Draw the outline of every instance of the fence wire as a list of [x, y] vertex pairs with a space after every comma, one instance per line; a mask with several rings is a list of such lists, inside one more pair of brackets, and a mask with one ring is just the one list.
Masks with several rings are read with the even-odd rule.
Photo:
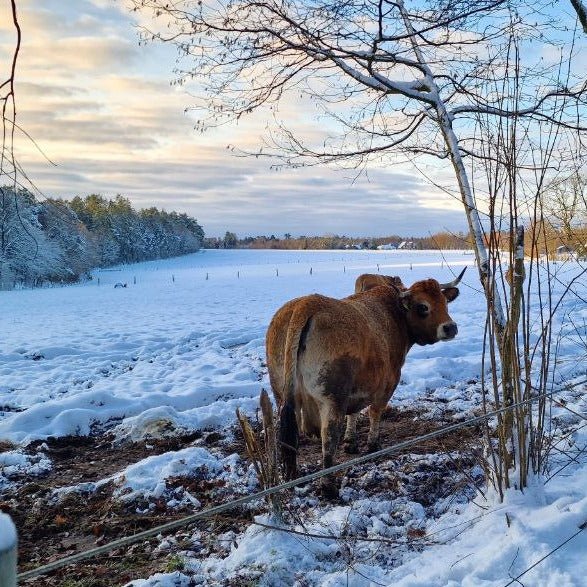
[[89, 559], [122, 547], [128, 546], [146, 539], [181, 528], [195, 522], [215, 516], [253, 501], [262, 499], [266, 497], [347, 469], [359, 465], [399, 452], [423, 442], [446, 435], [451, 432], [486, 421], [500, 414], [534, 402], [543, 399], [551, 398], [555, 395], [587, 382], [587, 380], [548, 393], [536, 395], [527, 399], [466, 420], [399, 443], [372, 453], [363, 455], [298, 478], [231, 501], [152, 528], [132, 535], [120, 538], [106, 544], [56, 560], [31, 570], [19, 574], [17, 578], [20, 581], [47, 574], [60, 568]]

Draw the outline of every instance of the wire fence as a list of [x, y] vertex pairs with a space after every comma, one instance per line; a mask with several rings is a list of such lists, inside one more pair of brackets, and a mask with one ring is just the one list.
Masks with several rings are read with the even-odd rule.
[[270, 487], [258, 492], [201, 511], [132, 535], [120, 538], [103, 545], [71, 555], [19, 574], [17, 578], [20, 581], [47, 574], [60, 568], [86, 560], [122, 547], [128, 546], [164, 533], [184, 527], [198, 521], [211, 518], [249, 503], [339, 472], [355, 466], [364, 464], [402, 451], [432, 439], [437, 438], [458, 430], [485, 422], [498, 415], [543, 399], [549, 398], [582, 384], [587, 383], [587, 379], [570, 386], [547, 393], [533, 396], [524, 400], [442, 428], [382, 449], [372, 453], [363, 455], [301, 477]]
[[545, 555], [536, 561], [528, 567], [521, 573], [511, 579], [504, 587], [508, 587], [514, 583], [523, 584], [518, 580], [549, 557], [559, 550], [568, 543], [575, 538], [582, 532], [587, 528], [587, 519], [583, 523], [578, 526], [578, 530], [568, 537]]

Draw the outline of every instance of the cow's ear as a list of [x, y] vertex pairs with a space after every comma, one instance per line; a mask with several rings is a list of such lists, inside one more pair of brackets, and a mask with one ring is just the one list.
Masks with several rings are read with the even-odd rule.
[[406, 310], [407, 312], [410, 308], [410, 296], [405, 294], [403, 291], [404, 295], [400, 298], [400, 302], [402, 309]]
[[442, 290], [442, 292], [449, 303], [453, 301], [458, 297], [459, 293], [459, 289], [455, 287], [450, 287]]

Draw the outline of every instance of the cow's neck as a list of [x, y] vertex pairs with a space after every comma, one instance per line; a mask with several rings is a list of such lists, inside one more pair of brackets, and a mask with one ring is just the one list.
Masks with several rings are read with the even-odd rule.
[[412, 333], [404, 310], [401, 306], [401, 303], [395, 295], [392, 299], [388, 301], [389, 315], [391, 323], [388, 330], [390, 339], [390, 348], [403, 349], [402, 365], [411, 347], [416, 343], [415, 338]]

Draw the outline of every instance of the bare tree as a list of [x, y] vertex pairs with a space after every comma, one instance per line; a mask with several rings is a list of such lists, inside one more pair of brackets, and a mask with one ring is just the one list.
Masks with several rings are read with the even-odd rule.
[[[12, 23], [14, 27], [16, 38], [7, 78], [0, 85], [0, 101], [2, 117], [2, 150], [0, 154], [0, 282], [2, 281], [4, 256], [11, 242], [10, 227], [7, 219], [9, 215], [8, 210], [12, 205], [10, 199], [16, 191], [17, 179], [17, 168], [14, 153], [14, 139], [16, 127], [16, 116], [15, 83], [16, 69], [21, 43], [21, 31], [17, 16], [16, 0], [11, 0]], [[1, 187], [7, 184], [14, 188], [10, 194]], [[18, 215], [18, 208], [15, 209]]]
[[560, 235], [560, 241], [566, 246], [575, 250], [578, 254], [583, 255], [587, 254], [585, 239], [587, 224], [587, 178], [582, 174], [580, 169], [574, 169], [572, 173], [550, 183], [547, 189], [545, 201], [546, 210], [548, 214], [549, 222]]
[[[581, 141], [587, 127], [580, 124], [587, 90], [584, 70], [572, 61], [577, 51], [576, 15], [555, 16], [547, 1], [508, 3], [502, 0], [432, 0], [418, 3], [401, 0], [347, 0], [342, 2], [281, 0], [214, 0], [168, 2], [164, 0], [135, 0], [135, 9], [151, 12], [156, 21], [143, 37], [175, 44], [179, 50], [178, 83], [188, 85], [197, 101], [195, 106], [202, 114], [197, 126], [201, 130], [236, 120], [263, 107], [272, 113], [275, 122], [257, 155], [279, 156], [283, 164], [292, 166], [331, 162], [356, 166], [426, 158], [450, 161], [473, 239], [479, 275], [485, 291], [492, 328], [508, 386], [519, 385], [520, 371], [508, 350], [515, 344], [520, 307], [504, 306], [506, 299], [496, 286], [495, 274], [500, 258], [488, 254], [499, 249], [504, 218], [508, 218], [509, 248], [517, 253], [515, 263], [523, 265], [523, 249], [518, 246], [522, 236], [520, 214], [533, 211], [531, 200], [515, 199], [513, 191], [526, 174], [542, 174], [541, 186], [549, 169], [564, 164], [567, 151], [562, 147], [571, 135]], [[293, 97], [303, 99], [334, 121], [338, 133], [326, 135], [316, 145], [293, 131], [280, 118], [279, 106]], [[476, 176], [491, 163], [498, 172], [485, 191], [472, 189]], [[547, 127], [549, 158], [538, 157]], [[516, 146], [522, 137], [533, 139], [522, 153]], [[506, 188], [506, 199], [491, 197]], [[521, 288], [520, 278], [513, 280], [515, 291]], [[498, 147], [506, 139], [508, 149]]]
[[[476, 237], [476, 249], [482, 281], [487, 282], [487, 262], [479, 214], [481, 207], [473, 194], [463, 158], [479, 154], [470, 132], [470, 119], [482, 113], [495, 119], [521, 117], [538, 121], [553, 120], [554, 110], [564, 107], [567, 115], [558, 123], [583, 131], [573, 109], [586, 94], [585, 79], [571, 79], [570, 85], [561, 86], [557, 73], [561, 60], [548, 63], [534, 59], [520, 75], [537, 80], [520, 99], [517, 110], [501, 108], [495, 96], [481, 92], [503, 67], [513, 33], [529, 44], [538, 37], [557, 43], [561, 34], [541, 6], [522, 3], [515, 9], [502, 0], [428, 2], [409, 9], [403, 1], [360, 0], [335, 3], [320, 1], [312, 3], [270, 1], [166, 2], [162, 0], [136, 0], [136, 8], [151, 9], [156, 17], [163, 20], [161, 30], [145, 31], [145, 37], [175, 43], [189, 67], [179, 70], [179, 83], [193, 82], [203, 116], [198, 125], [203, 128], [238, 119], [262, 106], [275, 106], [289, 93], [303, 94], [337, 121], [343, 133], [325, 139], [324, 149], [313, 148], [278, 123], [284, 143], [279, 145], [287, 163], [293, 165], [317, 161], [350, 161], [357, 166], [392, 153], [429, 154], [452, 161], [472, 234]], [[523, 23], [534, 19], [532, 27]]]
[[17, 16], [16, 0], [11, 0], [11, 7], [12, 23], [14, 27], [16, 36], [12, 57], [9, 68], [8, 76], [0, 85], [0, 101], [2, 113], [2, 152], [0, 155], [0, 178], [6, 176], [15, 178], [15, 171], [16, 167], [12, 148], [14, 143], [14, 137], [16, 125], [16, 111], [15, 88], [16, 67], [21, 45], [21, 31]]

